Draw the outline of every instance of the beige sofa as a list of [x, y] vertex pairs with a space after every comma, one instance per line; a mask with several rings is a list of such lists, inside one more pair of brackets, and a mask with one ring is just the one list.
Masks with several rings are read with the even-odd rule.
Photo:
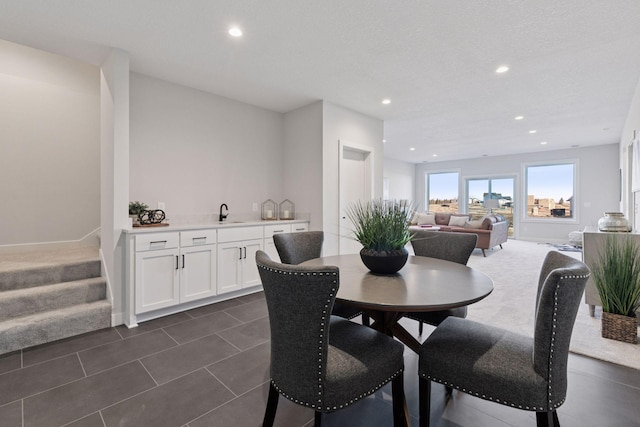
[[509, 225], [504, 216], [496, 214], [491, 214], [477, 220], [471, 220], [471, 216], [467, 214], [443, 213], [438, 212], [433, 214], [425, 213], [417, 213], [413, 216], [410, 227], [410, 231], [433, 229], [434, 226], [441, 231], [469, 233], [473, 233], [479, 236], [475, 247], [482, 250], [483, 256], [487, 257], [485, 251], [499, 245], [502, 249], [502, 244], [507, 241]]

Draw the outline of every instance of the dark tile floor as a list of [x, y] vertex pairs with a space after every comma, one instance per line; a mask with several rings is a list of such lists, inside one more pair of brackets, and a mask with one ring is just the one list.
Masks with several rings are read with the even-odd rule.
[[[182, 426], [251, 427], [261, 425], [268, 387], [269, 351], [269, 332], [264, 294], [259, 293], [147, 322], [133, 329], [120, 326], [0, 356], [0, 427], [89, 426]], [[640, 426], [640, 372], [580, 356], [570, 355], [568, 399], [558, 412], [563, 427], [608, 426]], [[439, 427], [470, 426], [535, 426], [534, 413], [512, 409], [456, 392], [447, 402], [442, 387], [433, 385], [432, 425]], [[325, 426], [391, 426], [390, 386], [344, 410], [325, 416]], [[289, 427], [307, 427], [312, 425], [313, 412], [281, 398], [275, 425]], [[408, 349], [405, 353], [405, 388], [412, 424], [417, 427], [418, 400], [417, 389], [417, 356]], [[403, 323], [412, 333], [417, 333], [417, 323], [409, 320]]]

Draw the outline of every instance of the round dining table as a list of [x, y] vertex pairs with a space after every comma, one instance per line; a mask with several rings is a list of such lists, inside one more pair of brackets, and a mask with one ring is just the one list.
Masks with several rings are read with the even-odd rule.
[[337, 266], [339, 270], [339, 288], [335, 299], [339, 302], [360, 308], [374, 320], [372, 327], [398, 339], [417, 353], [421, 343], [398, 322], [408, 312], [418, 312], [435, 311], [470, 305], [486, 297], [492, 292], [494, 285], [492, 279], [483, 273], [470, 267], [449, 261], [419, 256], [409, 256], [407, 263], [398, 273], [387, 275], [379, 275], [370, 272], [362, 262], [359, 254], [346, 254], [313, 259], [300, 264], [307, 266]]

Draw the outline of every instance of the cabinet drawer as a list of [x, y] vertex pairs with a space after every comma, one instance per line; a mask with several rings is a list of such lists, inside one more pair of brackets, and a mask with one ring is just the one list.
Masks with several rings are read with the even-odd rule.
[[136, 252], [165, 249], [174, 248], [178, 247], [179, 243], [179, 234], [175, 232], [173, 233], [158, 233], [139, 235], [135, 236], [135, 242]]
[[228, 228], [218, 230], [218, 243], [226, 242], [230, 242], [244, 240], [259, 239], [263, 239], [263, 226], [256, 226], [254, 227], [250, 227]]
[[308, 223], [297, 223], [291, 225], [291, 231], [294, 232], [303, 232], [308, 231]]
[[277, 225], [269, 225], [264, 227], [264, 238], [269, 238], [273, 236], [274, 234], [287, 233], [291, 232], [291, 225], [289, 224], [279, 224]]
[[194, 230], [192, 231], [186, 231], [180, 233], [180, 246], [183, 247], [204, 245], [213, 244], [217, 242], [216, 230]]

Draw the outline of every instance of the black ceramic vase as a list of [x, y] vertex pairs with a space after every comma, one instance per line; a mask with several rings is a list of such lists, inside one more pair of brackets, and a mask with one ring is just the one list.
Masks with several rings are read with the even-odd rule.
[[366, 267], [373, 273], [378, 274], [393, 274], [400, 270], [405, 264], [408, 258], [408, 251], [404, 248], [391, 252], [378, 252], [369, 250], [363, 248], [360, 252], [361, 258]]

